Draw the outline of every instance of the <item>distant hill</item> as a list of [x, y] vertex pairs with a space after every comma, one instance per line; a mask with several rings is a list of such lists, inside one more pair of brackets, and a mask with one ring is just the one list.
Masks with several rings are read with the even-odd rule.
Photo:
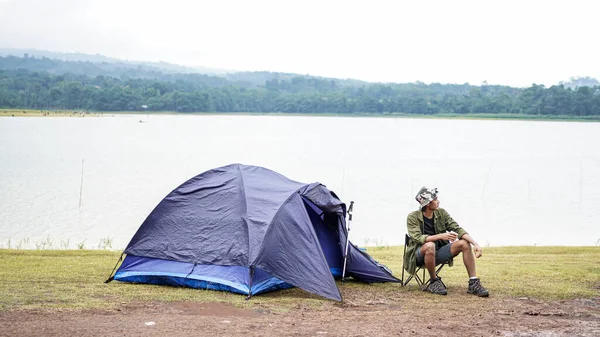
[[0, 70], [23, 70], [34, 72], [47, 73], [55, 75], [70, 75], [92, 77], [110, 77], [122, 80], [135, 79], [143, 79], [174, 82], [179, 80], [186, 82], [193, 82], [210, 86], [221, 86], [233, 84], [223, 77], [212, 75], [203, 74], [196, 72], [173, 72], [161, 67], [127, 63], [118, 61], [114, 62], [68, 61], [57, 59], [52, 59], [45, 57], [36, 57], [25, 53], [24, 57], [19, 57], [11, 55], [5, 56], [0, 56]]
[[[189, 67], [163, 62], [152, 62], [124, 60], [97, 54], [93, 55], [81, 53], [66, 53], [34, 49], [24, 49], [0, 48], [0, 56], [14, 56], [20, 58], [31, 58], [56, 60], [69, 62], [53, 69], [41, 69], [30, 65], [24, 68], [35, 71], [47, 71], [51, 73], [62, 74], [66, 73], [83, 74], [90, 76], [106, 75], [120, 77], [124, 70], [135, 70], [148, 73], [181, 74], [203, 74], [223, 77], [240, 85], [248, 87], [261, 86], [270, 81], [289, 81], [293, 78], [303, 77], [324, 80], [333, 80], [341, 86], [352, 86], [356, 87], [369, 84], [365, 81], [350, 79], [336, 79], [290, 73], [259, 71], [244, 71], [238, 72], [227, 70], [199, 66]], [[82, 63], [89, 63], [85, 71], [74, 71], [78, 62], [80, 68]], [[157, 76], [134, 76], [132, 77], [152, 78]], [[120, 71], [110, 70], [116, 68]]]
[[226, 78], [231, 81], [247, 83], [253, 86], [261, 86], [267, 83], [276, 81], [281, 82], [289, 82], [296, 78], [310, 78], [318, 80], [332, 81], [341, 86], [352, 86], [356, 87], [361, 86], [368, 85], [369, 82], [351, 79], [345, 79], [327, 78], [318, 76], [302, 75], [291, 73], [260, 71], [253, 72], [241, 72], [227, 73], [223, 75]]
[[156, 79], [164, 81], [174, 81], [178, 80], [200, 82], [212, 86], [219, 86], [231, 84], [246, 88], [267, 86], [273, 89], [282, 89], [299, 84], [303, 87], [357, 87], [368, 85], [369, 82], [351, 79], [338, 79], [288, 73], [260, 71], [252, 72], [228, 72], [220, 69], [186, 67], [165, 62], [154, 62], [126, 61], [97, 54], [93, 55], [78, 53], [63, 53], [32, 49], [14, 49], [0, 48], [0, 68], [5, 70], [20, 69], [37, 72], [46, 72], [57, 75], [69, 74], [91, 76], [107, 76], [122, 79]]
[[6, 56], [10, 55], [18, 57], [33, 57], [54, 59], [68, 61], [79, 61], [99, 63], [104, 62], [123, 62], [117, 59], [104, 56], [99, 54], [93, 55], [78, 53], [63, 53], [43, 50], [33, 49], [22, 49], [4, 48], [0, 48], [0, 56]]
[[[353, 79], [329, 78], [311, 75], [305, 75], [290, 73], [262, 71], [235, 71], [198, 66], [188, 67], [162, 61], [156, 62], [124, 60], [99, 54], [94, 55], [82, 53], [66, 53], [35, 49], [0, 48], [0, 57], [5, 57], [0, 64], [0, 69], [14, 69], [10, 67], [6, 68], [6, 57], [11, 56], [23, 59], [37, 59], [41, 62], [22, 62], [18, 68], [33, 71], [43, 71], [55, 74], [71, 74], [91, 76], [109, 76], [119, 78], [165, 79], [163, 75], [173, 75], [170, 80], [182, 79], [179, 75], [190, 75], [199, 74], [222, 78], [212, 82], [217, 86], [224, 85], [228, 82], [243, 87], [252, 87], [263, 86], [280, 89], [286, 88], [286, 83], [310, 80], [317, 83], [317, 87], [323, 88], [323, 82], [328, 81], [339, 87], [360, 87], [375, 84], [387, 86], [400, 84], [402, 83], [376, 83]], [[411, 85], [417, 88], [425, 86], [437, 87], [441, 92], [462, 93], [468, 92], [472, 86], [467, 83], [461, 85], [433, 83], [428, 85], [418, 82]], [[569, 81], [562, 81], [557, 84], [567, 88], [600, 86], [600, 81], [590, 77], [571, 77]], [[49, 64], [48, 60], [62, 61], [62, 63]], [[486, 87], [508, 88], [500, 85]]]
[[[438, 83], [426, 84], [421, 82], [411, 83], [376, 83], [350, 79], [340, 79], [288, 73], [260, 71], [254, 72], [235, 72], [216, 75], [194, 72], [188, 68], [166, 63], [155, 63], [151, 65], [128, 62], [100, 55], [68, 54], [40, 51], [39, 55], [26, 53], [21, 57], [10, 55], [0, 57], [0, 71], [4, 70], [12, 73], [22, 71], [33, 73], [46, 73], [52, 76], [66, 77], [85, 84], [91, 80], [80, 77], [95, 78], [112, 78], [124, 82], [132, 80], [145, 80], [175, 83], [177, 88], [183, 90], [197, 90], [205, 86], [214, 87], [260, 88], [273, 92], [315, 94], [322, 93], [343, 92], [366, 96], [374, 96], [379, 100], [398, 90], [415, 93], [429, 92], [438, 95], [470, 95], [474, 86], [467, 84], [442, 84]], [[480, 90], [483, 95], [496, 95], [500, 93], [514, 93], [516, 89], [507, 86], [485, 85]], [[66, 58], [81, 60], [65, 60], [57, 58], [49, 58], [43, 55], [53, 56], [62, 55]]]
[[123, 67], [128, 68], [135, 68], [139, 66], [147, 67], [151, 71], [156, 71], [166, 73], [195, 73], [211, 75], [223, 74], [228, 72], [227, 70], [204, 67], [188, 67], [169, 63], [162, 61], [158, 62], [136, 61], [125, 60], [109, 57], [99, 54], [92, 55], [81, 53], [65, 53], [33, 49], [22, 49], [0, 48], [0, 56], [32, 57], [39, 58], [45, 58], [53, 60], [76, 62], [104, 63], [115, 64], [119, 64]]
[[377, 83], [275, 72], [240, 72], [212, 75], [189, 71], [176, 65], [131, 63], [101, 56], [79, 56], [81, 60], [65, 60], [25, 53], [22, 57], [12, 56], [0, 56], [0, 108], [47, 110], [125, 111], [227, 112], [257, 112], [361, 114], [397, 114], [432, 115], [439, 114], [462, 115], [478, 113], [542, 116], [569, 116], [573, 118], [586, 118], [600, 116], [600, 86], [582, 86], [596, 80], [590, 78], [573, 80], [576, 90], [559, 85], [548, 88], [540, 84], [524, 89], [493, 85], [448, 84], [432, 83]]

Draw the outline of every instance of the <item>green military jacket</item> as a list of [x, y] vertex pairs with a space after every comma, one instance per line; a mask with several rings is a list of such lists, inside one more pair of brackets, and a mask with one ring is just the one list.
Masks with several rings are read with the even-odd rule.
[[[410, 237], [409, 243], [407, 245], [404, 257], [404, 266], [407, 272], [411, 274], [414, 274], [416, 270], [416, 252], [418, 248], [425, 244], [426, 239], [429, 235], [423, 233], [424, 229], [424, 224], [423, 213], [420, 209], [416, 211], [412, 212], [407, 216], [407, 230]], [[434, 211], [434, 226], [436, 234], [444, 233], [447, 231], [453, 231], [457, 233], [459, 238], [468, 233], [464, 229], [460, 227], [454, 219], [443, 208], [439, 208]], [[446, 244], [449, 242], [442, 239], [442, 244]], [[452, 259], [448, 264], [452, 267]]]

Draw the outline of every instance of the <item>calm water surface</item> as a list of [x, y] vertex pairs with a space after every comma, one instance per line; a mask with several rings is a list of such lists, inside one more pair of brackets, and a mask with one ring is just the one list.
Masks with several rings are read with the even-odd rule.
[[441, 205], [483, 246], [522, 245], [600, 245], [600, 123], [420, 119], [275, 116], [181, 116], [165, 115], [70, 118], [0, 118], [0, 247], [44, 248], [99, 248], [109, 243], [114, 250], [124, 248], [143, 220], [166, 194], [191, 177], [212, 168], [234, 163], [264, 166], [301, 182], [321, 182], [340, 196], [344, 202], [356, 201], [350, 237], [358, 245], [397, 245], [403, 242], [406, 214], [418, 207], [413, 197], [422, 185], [435, 186], [440, 190]]

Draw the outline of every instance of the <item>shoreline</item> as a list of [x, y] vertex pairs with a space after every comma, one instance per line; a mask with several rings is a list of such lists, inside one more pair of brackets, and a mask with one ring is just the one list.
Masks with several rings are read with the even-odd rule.
[[87, 117], [85, 116], [94, 117], [99, 117], [104, 115], [104, 112], [89, 112], [73, 110], [48, 110], [8, 109], [0, 109], [0, 117]]
[[380, 114], [370, 113], [293, 113], [271, 112], [184, 112], [162, 111], [148, 111], [144, 112], [138, 111], [94, 111], [72, 110], [42, 110], [20, 109], [0, 109], [0, 117], [111, 117], [128, 115], [135, 116], [148, 116], [152, 115], [159, 116], [271, 116], [280, 117], [284, 116], [315, 117], [363, 118], [398, 118], [421, 119], [442, 119], [475, 120], [494, 120], [517, 121], [548, 121], [571, 122], [600, 122], [600, 116], [573, 117], [564, 115], [548, 116], [509, 114], [488, 114], [484, 113], [470, 114], [439, 114], [429, 115], [397, 113], [384, 113]]

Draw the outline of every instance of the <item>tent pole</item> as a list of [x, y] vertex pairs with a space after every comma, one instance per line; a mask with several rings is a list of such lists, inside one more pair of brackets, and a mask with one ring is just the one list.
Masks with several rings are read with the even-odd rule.
[[115, 266], [109, 276], [109, 278], [103, 283], [108, 283], [112, 281], [114, 278], [113, 274], [115, 271], [118, 265], [122, 260], [124, 253], [122, 253], [119, 259], [115, 265]]
[[194, 270], [197, 265], [197, 262], [195, 262], [191, 270], [190, 271], [185, 277], [183, 281], [183, 283], [182, 287], [185, 287], [185, 283], [188, 277], [188, 276], [192, 274]]
[[253, 264], [249, 269], [249, 293], [245, 300], [249, 300], [252, 296], [252, 290], [253, 280], [255, 271], [255, 267]]
[[345, 246], [344, 260], [342, 278], [342, 282], [344, 282], [347, 262], [349, 243], [349, 234], [351, 227], [352, 217], [353, 207], [354, 201], [351, 201], [350, 204], [349, 208], [347, 212], [348, 213], [347, 232], [347, 238]]

